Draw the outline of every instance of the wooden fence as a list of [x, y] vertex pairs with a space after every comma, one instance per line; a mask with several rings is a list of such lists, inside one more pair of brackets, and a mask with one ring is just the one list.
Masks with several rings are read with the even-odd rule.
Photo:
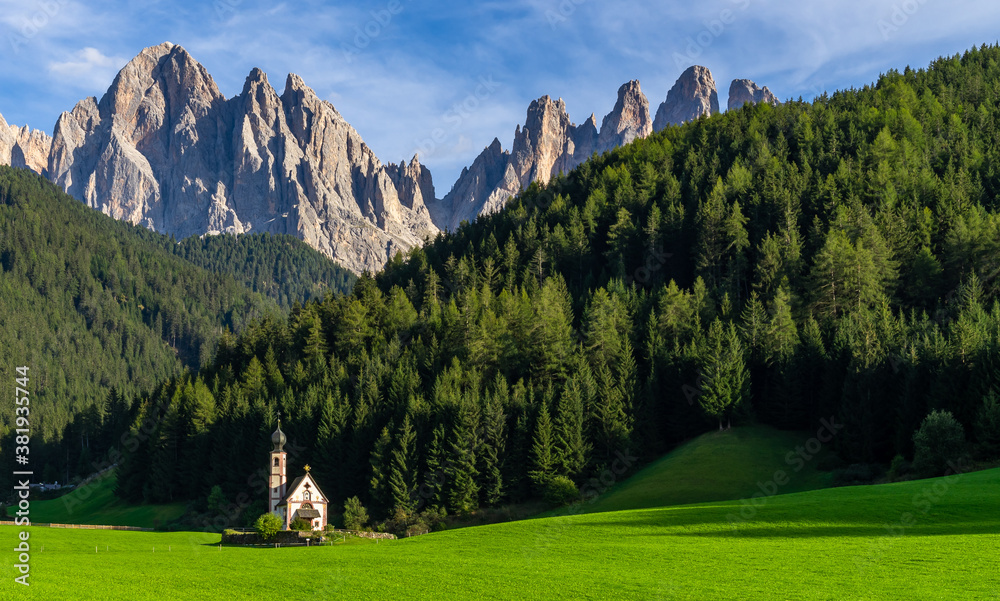
[[[126, 526], [104, 525], [59, 524], [52, 523], [31, 523], [30, 526], [73, 529], [87, 529], [110, 530], [130, 531], [153, 532], [153, 528], [143, 528]], [[0, 525], [16, 525], [15, 521], [0, 521]]]

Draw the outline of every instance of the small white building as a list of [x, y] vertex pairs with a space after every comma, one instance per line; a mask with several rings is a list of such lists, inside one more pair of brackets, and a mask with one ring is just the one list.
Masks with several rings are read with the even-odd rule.
[[288, 486], [287, 481], [287, 453], [282, 449], [287, 439], [280, 429], [280, 421], [277, 429], [272, 435], [273, 449], [270, 454], [269, 511], [281, 519], [285, 530], [288, 530], [293, 519], [300, 518], [311, 524], [313, 530], [323, 530], [328, 522], [328, 499], [321, 490], [310, 472], [310, 466], [304, 466], [305, 474], [297, 478]]

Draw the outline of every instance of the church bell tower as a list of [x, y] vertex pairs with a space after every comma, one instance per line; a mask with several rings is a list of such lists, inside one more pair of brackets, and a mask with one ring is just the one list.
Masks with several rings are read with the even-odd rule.
[[286, 471], [287, 453], [283, 450], [283, 446], [286, 442], [286, 437], [280, 429], [280, 419], [277, 430], [272, 434], [272, 442], [274, 447], [270, 454], [269, 499], [269, 512], [277, 514], [277, 506], [286, 493], [287, 481]]

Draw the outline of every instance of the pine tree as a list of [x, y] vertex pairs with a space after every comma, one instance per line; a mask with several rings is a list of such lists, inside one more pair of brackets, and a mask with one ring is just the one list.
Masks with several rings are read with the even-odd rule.
[[705, 382], [702, 392], [698, 398], [699, 403], [706, 414], [717, 419], [722, 431], [724, 422], [729, 423], [734, 409], [747, 400], [749, 389], [749, 380], [744, 360], [742, 344], [732, 323], [726, 328], [718, 318], [710, 325], [707, 355], [703, 368]]
[[391, 471], [388, 483], [392, 499], [392, 506], [407, 513], [413, 512], [416, 507], [416, 473], [413, 467], [416, 451], [416, 436], [410, 422], [410, 416], [406, 415], [401, 426], [396, 442], [396, 447], [392, 452]]
[[838, 230], [831, 230], [827, 236], [825, 244], [816, 256], [811, 274], [811, 288], [815, 297], [814, 308], [818, 314], [830, 319], [835, 319], [850, 306], [850, 295], [847, 289], [847, 276], [853, 257], [853, 249], [845, 234]]
[[724, 226], [726, 245], [727, 268], [724, 283], [726, 290], [732, 292], [737, 305], [741, 303], [745, 286], [747, 266], [747, 259], [744, 252], [749, 246], [748, 234], [746, 229], [747, 219], [743, 214], [738, 201], [734, 201], [727, 216]]
[[481, 447], [481, 451], [478, 456], [481, 464], [479, 471], [482, 477], [481, 489], [483, 493], [485, 502], [489, 505], [497, 505], [504, 496], [505, 488], [502, 471], [506, 445], [506, 416], [504, 412], [505, 400], [507, 395], [506, 382], [501, 375], [497, 375], [495, 392], [488, 396], [482, 416], [483, 426], [483, 435]]
[[928, 308], [935, 299], [940, 288], [943, 275], [943, 270], [937, 258], [928, 246], [923, 246], [914, 258], [910, 266], [909, 275], [905, 278], [903, 287], [906, 294], [921, 306]]
[[181, 390], [181, 398], [178, 410], [178, 427], [181, 447], [178, 459], [179, 480], [184, 496], [188, 498], [201, 497], [211, 484], [209, 477], [204, 468], [204, 458], [210, 451], [210, 429], [216, 418], [216, 404], [214, 398], [199, 376], [193, 382], [188, 381]]
[[384, 508], [391, 507], [391, 496], [389, 488], [389, 479], [391, 475], [390, 454], [391, 440], [389, 427], [385, 426], [382, 430], [372, 450], [370, 460], [371, 475], [370, 484], [370, 495], [375, 505]]
[[267, 392], [264, 370], [262, 365], [256, 356], [252, 356], [243, 374], [242, 391], [248, 400], [252, 400], [263, 397]]
[[630, 399], [627, 395], [626, 388], [630, 388], [632, 384], [617, 376], [606, 366], [600, 366], [596, 373], [596, 391], [590, 417], [596, 445], [595, 460], [600, 464], [609, 464], [615, 458], [615, 453], [629, 448], [632, 425], [628, 412], [627, 405]]
[[307, 318], [303, 320], [303, 326], [306, 330], [306, 334], [302, 354], [307, 371], [312, 378], [319, 378], [327, 365], [326, 358], [327, 348], [325, 335], [323, 331], [322, 324], [318, 316], [310, 312]]
[[604, 288], [599, 288], [594, 294], [584, 316], [584, 329], [585, 346], [592, 365], [615, 364], [620, 359], [622, 350], [622, 338], [626, 337], [631, 321], [624, 305], [617, 296], [613, 296]]
[[531, 337], [531, 355], [534, 359], [535, 370], [541, 376], [550, 378], [563, 376], [568, 362], [573, 351], [572, 327], [573, 315], [568, 291], [562, 278], [557, 276], [546, 280], [535, 302], [535, 322]]
[[338, 352], [342, 355], [351, 355], [364, 346], [371, 335], [372, 331], [366, 306], [357, 299], [349, 299], [346, 303], [341, 317], [336, 326], [336, 343]]
[[156, 503], [167, 503], [173, 501], [179, 489], [178, 480], [179, 453], [181, 449], [182, 435], [180, 431], [179, 414], [181, 393], [175, 383], [172, 394], [165, 400], [166, 409], [162, 418], [152, 436], [153, 441], [150, 474], [143, 491], [143, 496], [146, 501]]
[[106, 416], [102, 436], [108, 449], [114, 448], [121, 453], [121, 441], [129, 429], [130, 423], [130, 402], [123, 394], [113, 386], [108, 394], [106, 405]]
[[554, 448], [555, 462], [560, 468], [558, 472], [573, 479], [579, 476], [587, 463], [590, 446], [585, 440], [584, 431], [584, 408], [581, 393], [575, 379], [570, 379], [564, 388], [558, 404], [555, 426]]
[[765, 309], [755, 290], [751, 295], [742, 312], [740, 330], [752, 361], [759, 362], [763, 360], [764, 350], [766, 339], [768, 322]]
[[556, 463], [552, 424], [547, 404], [543, 401], [539, 408], [531, 452], [532, 463], [531, 478], [537, 487], [542, 487], [555, 475]]
[[638, 367], [629, 337], [625, 336], [622, 341], [622, 347], [620, 356], [616, 366], [616, 373], [618, 381], [618, 387], [622, 391], [621, 408], [625, 418], [623, 424], [627, 433], [626, 436], [631, 435], [633, 423], [634, 403], [639, 378]]
[[699, 274], [705, 277], [710, 288], [716, 288], [721, 285], [722, 275], [721, 270], [723, 264], [726, 245], [725, 222], [727, 215], [726, 200], [723, 182], [720, 176], [707, 198], [699, 202], [696, 218], [699, 235], [695, 266]]
[[478, 408], [467, 401], [462, 403], [452, 434], [450, 446], [450, 463], [444, 468], [450, 482], [449, 506], [452, 511], [458, 513], [467, 513], [477, 510], [479, 489], [476, 481], [479, 474], [476, 468], [476, 458], [479, 451], [479, 415]]
[[695, 321], [698, 317], [689, 296], [679, 288], [675, 281], [671, 280], [664, 290], [660, 294], [659, 304], [657, 312], [659, 328], [669, 348], [673, 348], [680, 344], [686, 343], [691, 333], [700, 327]]
[[316, 438], [317, 459], [316, 464], [317, 475], [325, 485], [324, 487], [333, 498], [342, 498], [344, 495], [342, 479], [339, 466], [343, 465], [344, 461], [343, 438], [347, 420], [347, 405], [343, 400], [335, 397], [331, 394], [327, 396], [318, 411], [319, 417]]
[[766, 334], [764, 346], [764, 359], [769, 365], [784, 364], [791, 359], [799, 342], [797, 328], [793, 318], [789, 295], [785, 287], [779, 287], [771, 304], [771, 318], [766, 327]]
[[285, 392], [285, 382], [276, 358], [273, 346], [268, 346], [265, 356], [264, 365], [265, 377], [268, 391], [273, 398], [278, 398]]
[[423, 483], [419, 491], [422, 503], [432, 508], [444, 506], [443, 486], [446, 479], [445, 466], [445, 431], [443, 425], [439, 424], [433, 430], [431, 441], [427, 451], [426, 468], [423, 478]]

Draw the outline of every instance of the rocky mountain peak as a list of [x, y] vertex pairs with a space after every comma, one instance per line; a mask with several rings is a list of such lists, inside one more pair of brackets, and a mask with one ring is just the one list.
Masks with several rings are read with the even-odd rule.
[[208, 233], [263, 231], [294, 234], [353, 271], [378, 270], [395, 251], [408, 249], [436, 232], [424, 201], [435, 194], [429, 172], [416, 158], [408, 164], [384, 166], [330, 104], [319, 99], [297, 75], [289, 74], [284, 93], [279, 97], [260, 68], [250, 71], [241, 94], [227, 101], [207, 71], [180, 46], [166, 43], [144, 49], [121, 70], [102, 100], [86, 99], [58, 119], [48, 159], [50, 178], [72, 195], [109, 215], [183, 237]]
[[471, 221], [480, 215], [493, 213], [503, 208], [508, 200], [533, 182], [546, 183], [561, 172], [568, 172], [592, 156], [602, 145], [605, 151], [651, 133], [648, 101], [641, 91], [638, 81], [631, 81], [620, 87], [615, 109], [604, 119], [599, 133], [595, 114], [579, 126], [572, 123], [563, 100], [545, 95], [529, 103], [523, 128], [520, 124], [515, 127], [512, 151], [504, 152], [498, 138], [494, 140], [461, 175], [449, 193], [442, 199], [434, 201], [428, 205], [434, 223], [441, 229], [455, 229], [464, 221]]
[[318, 102], [319, 99], [312, 88], [308, 86], [300, 76], [291, 72], [286, 78], [285, 85], [285, 89], [282, 95], [289, 101], [299, 104], [306, 102]]
[[9, 125], [0, 114], [0, 164], [6, 164], [18, 168], [26, 168], [43, 175], [47, 174], [48, 158], [51, 149], [52, 139], [46, 134], [39, 130], [32, 130], [26, 126]]
[[709, 69], [705, 67], [696, 65], [688, 68], [680, 77], [668, 93], [666, 99], [658, 108], [653, 125], [654, 131], [660, 131], [670, 125], [677, 125], [719, 112], [718, 94], [715, 82]]
[[386, 169], [390, 179], [396, 187], [400, 203], [411, 210], [427, 213], [426, 205], [435, 200], [435, 191], [431, 174], [427, 168], [419, 163], [419, 156], [415, 155], [408, 164], [403, 160], [397, 165], [393, 164], [387, 165]]
[[554, 100], [548, 95], [531, 102], [527, 111], [524, 127], [515, 132], [512, 155], [518, 167], [516, 170], [522, 185], [526, 185], [532, 181], [548, 182], [555, 169], [556, 174], [562, 166], [556, 164], [564, 154], [568, 132], [572, 126], [563, 99]]
[[270, 86], [267, 76], [261, 69], [254, 67], [245, 80], [243, 89], [243, 93], [246, 93], [255, 88], [265, 85]]
[[731, 84], [729, 92], [728, 107], [729, 110], [740, 108], [746, 103], [756, 104], [764, 102], [776, 106], [780, 103], [775, 95], [765, 86], [762, 88], [752, 81], [748, 79], [734, 79]]
[[52, 138], [40, 130], [32, 130], [27, 126], [17, 127], [11, 125], [11, 131], [16, 141], [11, 152], [11, 166], [19, 168], [26, 168], [42, 175], [47, 175], [48, 158], [51, 151]]
[[11, 152], [16, 143], [16, 139], [12, 132], [12, 127], [8, 125], [5, 119], [0, 114], [0, 164], [5, 164], [9, 165], [11, 161]]
[[535, 132], [530, 134], [535, 141], [544, 136], [545, 131], [568, 125], [569, 120], [564, 101], [560, 98], [554, 101], [550, 96], [546, 95], [531, 102], [528, 108], [524, 128], [529, 132]]
[[244, 114], [262, 116], [270, 125], [277, 117], [277, 112], [283, 112], [282, 102], [277, 92], [269, 82], [266, 73], [255, 67], [248, 75], [239, 98], [243, 99], [243, 106], [241, 110]]
[[614, 109], [603, 119], [597, 146], [597, 152], [604, 152], [629, 143], [638, 138], [644, 138], [652, 132], [648, 100], [641, 90], [639, 80], [632, 80], [619, 87], [617, 100]]
[[168, 101], [173, 111], [182, 111], [193, 104], [208, 104], [223, 98], [214, 81], [205, 68], [192, 57], [183, 47], [166, 42], [143, 50], [123, 67], [101, 101], [102, 114], [112, 113], [127, 119], [133, 116], [146, 99], [151, 105]]

